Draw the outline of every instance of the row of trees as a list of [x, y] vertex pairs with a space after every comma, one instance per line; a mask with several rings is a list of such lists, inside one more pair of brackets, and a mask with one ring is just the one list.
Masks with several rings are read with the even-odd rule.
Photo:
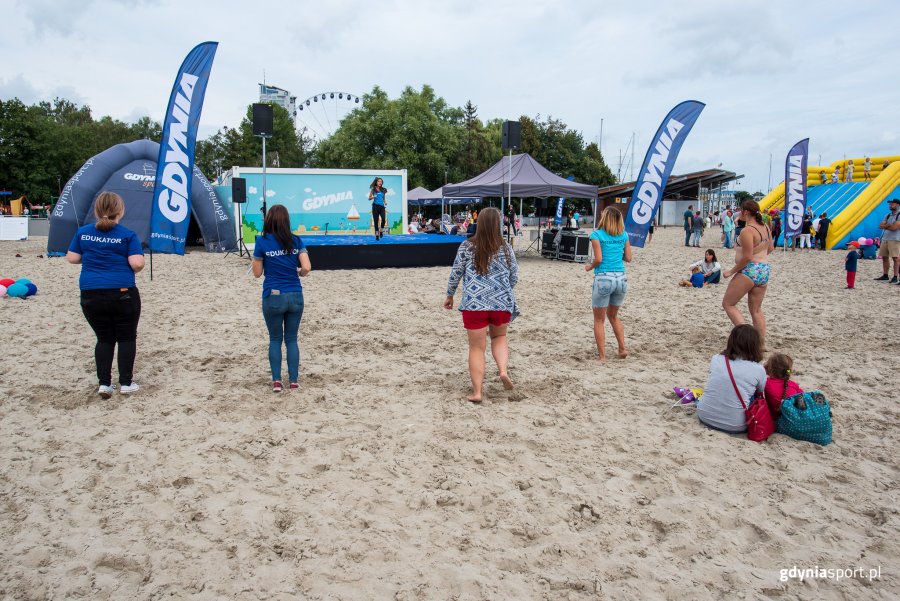
[[[362, 106], [349, 114], [331, 137], [314, 145], [304, 131], [298, 131], [290, 114], [280, 106], [274, 106], [274, 136], [267, 141], [267, 162], [270, 167], [305, 167], [383, 169], [407, 169], [410, 187], [421, 186], [431, 189], [477, 175], [501, 158], [501, 119], [481, 120], [472, 101], [461, 108], [451, 106], [428, 85], [419, 90], [407, 87], [397, 99], [391, 99], [377, 86], [365, 96]], [[27, 106], [15, 99], [0, 102], [0, 184], [18, 194], [25, 194], [38, 203], [57, 195], [61, 186], [90, 157], [115, 144], [145, 138], [160, 140], [161, 125], [145, 116], [133, 125], [106, 117], [95, 120], [88, 106], [80, 106], [63, 99]], [[582, 136], [558, 119], [522, 116], [522, 151], [528, 153], [558, 175], [601, 186], [614, 183], [614, 177], [595, 143], [586, 144]], [[234, 165], [261, 166], [261, 139], [252, 135], [251, 106], [237, 127], [225, 127], [196, 145], [196, 164], [210, 179]]]
[[89, 107], [77, 105], [64, 99], [27, 106], [17, 99], [0, 100], [0, 186], [10, 190], [16, 195], [26, 195], [34, 202], [42, 203], [59, 194], [59, 190], [87, 159], [115, 144], [145, 138], [158, 140], [162, 137], [160, 124], [146, 117], [130, 124], [107, 117], [95, 121]]

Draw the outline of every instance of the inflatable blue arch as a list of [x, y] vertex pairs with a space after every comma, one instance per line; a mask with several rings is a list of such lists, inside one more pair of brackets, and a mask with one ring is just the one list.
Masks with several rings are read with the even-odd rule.
[[[93, 205], [98, 194], [103, 191], [114, 191], [123, 198], [126, 208], [121, 224], [137, 233], [146, 248], [150, 234], [150, 221], [159, 144], [149, 140], [140, 140], [128, 143], [116, 145], [89, 159], [67, 183], [51, 214], [47, 253], [65, 254], [78, 227], [95, 221]], [[192, 217], [198, 227], [204, 246], [208, 252], [224, 252], [237, 250], [236, 230], [231, 213], [216, 195], [212, 185], [195, 166], [192, 185], [191, 200]]]

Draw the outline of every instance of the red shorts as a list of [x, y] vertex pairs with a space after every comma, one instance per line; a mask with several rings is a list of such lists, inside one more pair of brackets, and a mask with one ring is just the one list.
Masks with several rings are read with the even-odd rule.
[[508, 311], [465, 311], [461, 311], [463, 320], [464, 328], [470, 330], [481, 329], [490, 325], [497, 326], [507, 324], [511, 321], [511, 313]]

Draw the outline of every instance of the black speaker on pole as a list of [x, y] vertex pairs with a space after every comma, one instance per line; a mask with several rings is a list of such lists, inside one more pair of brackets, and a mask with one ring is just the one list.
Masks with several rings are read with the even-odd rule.
[[252, 121], [253, 135], [271, 137], [273, 134], [273, 109], [272, 105], [260, 103], [254, 103], [252, 110]]
[[233, 203], [241, 204], [246, 202], [246, 178], [232, 178], [232, 199]]
[[519, 149], [521, 145], [521, 123], [517, 121], [505, 121], [502, 126], [502, 150]]

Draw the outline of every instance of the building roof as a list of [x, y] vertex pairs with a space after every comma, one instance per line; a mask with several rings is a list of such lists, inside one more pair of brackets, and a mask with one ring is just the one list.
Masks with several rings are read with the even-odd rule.
[[[717, 168], [680, 175], [670, 175], [663, 196], [663, 200], [671, 200], [683, 198], [697, 198], [698, 187], [707, 187], [716, 186], [734, 181], [743, 177], [732, 172]], [[601, 201], [624, 197], [631, 197], [634, 190], [635, 182], [628, 182], [598, 189], [598, 199]]]

